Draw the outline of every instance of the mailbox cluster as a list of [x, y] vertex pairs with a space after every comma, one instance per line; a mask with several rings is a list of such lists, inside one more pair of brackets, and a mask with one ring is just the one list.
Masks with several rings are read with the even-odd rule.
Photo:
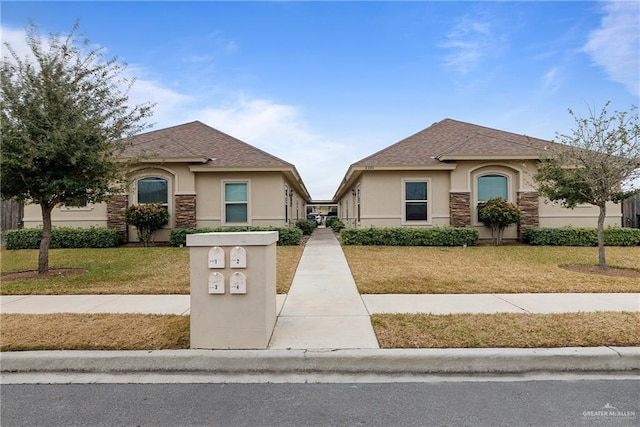
[[[243, 247], [235, 246], [229, 252], [229, 269], [247, 269], [247, 258], [246, 251]], [[229, 294], [246, 294], [247, 283], [245, 274], [241, 272], [236, 271], [230, 274], [229, 281]], [[217, 271], [209, 273], [208, 282], [208, 290], [209, 294], [226, 294], [225, 278], [224, 274]], [[208, 269], [226, 269], [226, 263], [225, 265], [226, 255], [224, 249], [220, 247], [212, 247], [208, 253]]]

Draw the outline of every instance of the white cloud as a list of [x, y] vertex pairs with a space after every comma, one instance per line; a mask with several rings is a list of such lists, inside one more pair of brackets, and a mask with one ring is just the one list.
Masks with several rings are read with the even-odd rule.
[[440, 47], [450, 49], [451, 53], [445, 56], [444, 61], [445, 66], [453, 69], [461, 74], [466, 74], [475, 69], [479, 62], [495, 50], [496, 38], [493, 32], [491, 24], [481, 19], [465, 15], [456, 24], [447, 35], [447, 41], [441, 44]]
[[633, 95], [640, 95], [640, 85], [638, 72], [640, 65], [640, 3], [634, 1], [608, 1], [604, 7], [605, 14], [601, 21], [600, 28], [590, 33], [588, 43], [582, 48], [591, 58], [596, 65], [603, 67], [612, 80], [624, 84]]
[[554, 67], [548, 71], [542, 78], [542, 88], [545, 92], [550, 93], [555, 93], [562, 85], [562, 78], [558, 67]]
[[299, 107], [277, 103], [267, 99], [251, 99], [241, 94], [223, 106], [205, 108], [198, 111], [192, 111], [192, 120], [198, 120], [268, 152], [296, 166], [312, 196], [316, 199], [330, 199], [337, 188], [339, 181], [347, 170], [349, 164], [354, 161], [350, 146], [335, 142], [313, 132], [302, 117]]
[[24, 29], [18, 29], [2, 26], [0, 29], [0, 37], [2, 41], [2, 45], [1, 50], [3, 58], [10, 56], [9, 51], [5, 45], [5, 44], [9, 44], [20, 60], [28, 57], [33, 61], [33, 56], [25, 38], [26, 34]]
[[[331, 199], [342, 177], [356, 154], [350, 146], [329, 139], [314, 132], [304, 119], [299, 107], [261, 98], [253, 98], [240, 93], [228, 94], [217, 90], [213, 93], [181, 93], [149, 76], [148, 70], [129, 64], [125, 75], [129, 78], [138, 77], [129, 93], [129, 101], [131, 106], [148, 102], [155, 103], [154, 114], [148, 121], [157, 129], [192, 121], [199, 120], [295, 165], [312, 197], [319, 199]], [[20, 58], [24, 58], [30, 51], [25, 41], [25, 31], [2, 27], [2, 42], [9, 42]], [[225, 47], [235, 49], [234, 43], [224, 39]], [[190, 58], [194, 60], [203, 60], [207, 58]], [[3, 47], [3, 54], [7, 53]], [[212, 107], [212, 100], [216, 100]]]

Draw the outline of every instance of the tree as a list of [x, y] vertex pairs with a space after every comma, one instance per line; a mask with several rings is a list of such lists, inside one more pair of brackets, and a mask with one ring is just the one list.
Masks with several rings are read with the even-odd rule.
[[133, 205], [129, 206], [125, 211], [125, 220], [128, 225], [132, 225], [136, 227], [138, 238], [144, 247], [148, 247], [152, 239], [155, 232], [168, 224], [169, 214], [167, 210], [162, 204], [154, 203], [155, 204]]
[[564, 207], [573, 208], [579, 204], [590, 204], [599, 207], [597, 227], [598, 241], [599, 267], [603, 270], [607, 270], [604, 243], [604, 222], [606, 215], [606, 204], [610, 201], [618, 203], [638, 191], [630, 184], [630, 188], [624, 190], [623, 185], [640, 177], [640, 125], [636, 106], [632, 106], [629, 112], [615, 111], [609, 115], [608, 108], [610, 103], [606, 103], [597, 115], [592, 109], [589, 116], [584, 119], [569, 111], [575, 121], [575, 127], [569, 135], [558, 134], [557, 139], [562, 144], [550, 147], [547, 158], [543, 160], [535, 177], [540, 193], [552, 201], [560, 201]]
[[521, 218], [521, 212], [514, 204], [507, 201], [500, 197], [496, 197], [478, 205], [478, 211], [479, 221], [491, 229], [492, 236], [492, 240], [495, 245], [501, 245], [505, 229], [510, 225], [518, 223]]
[[48, 255], [51, 236], [51, 212], [56, 205], [78, 206], [106, 200], [121, 180], [124, 164], [116, 158], [125, 146], [124, 139], [148, 127], [141, 121], [151, 115], [152, 105], [148, 103], [129, 107], [127, 93], [134, 82], [123, 75], [127, 65], [118, 63], [116, 58], [104, 60], [103, 48], [91, 48], [88, 40], [77, 34], [78, 22], [67, 37], [57, 34], [51, 34], [45, 43], [32, 22], [25, 38], [32, 54], [22, 59], [10, 45], [5, 43], [10, 56], [2, 58], [0, 80], [0, 93], [2, 101], [0, 129], [3, 139], [1, 149], [1, 194], [3, 198], [11, 198], [28, 203], [36, 203], [41, 206], [43, 225], [43, 236], [40, 246], [38, 269], [40, 274], [48, 272]]

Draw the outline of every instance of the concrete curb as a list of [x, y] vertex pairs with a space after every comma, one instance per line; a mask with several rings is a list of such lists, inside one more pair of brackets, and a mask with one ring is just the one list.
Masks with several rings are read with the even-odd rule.
[[540, 372], [619, 372], [640, 370], [640, 347], [591, 347], [587, 348], [481, 349], [423, 349], [301, 350], [168, 350], [146, 351], [52, 351], [6, 352], [0, 354], [0, 371], [4, 373], [16, 372], [97, 373], [141, 373], [145, 372], [166, 373], [277, 373], [409, 374], [455, 374], [494, 373], [498, 374]]

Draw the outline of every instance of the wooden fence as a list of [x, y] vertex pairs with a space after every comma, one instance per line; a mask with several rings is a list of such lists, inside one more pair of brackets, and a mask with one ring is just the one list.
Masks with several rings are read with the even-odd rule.
[[622, 226], [625, 227], [640, 228], [640, 194], [636, 194], [636, 195], [625, 200], [622, 205], [623, 218], [622, 219]]
[[0, 200], [0, 246], [4, 246], [4, 240], [2, 236], [2, 231], [6, 230], [23, 228], [23, 213], [24, 215], [23, 205], [13, 200]]

